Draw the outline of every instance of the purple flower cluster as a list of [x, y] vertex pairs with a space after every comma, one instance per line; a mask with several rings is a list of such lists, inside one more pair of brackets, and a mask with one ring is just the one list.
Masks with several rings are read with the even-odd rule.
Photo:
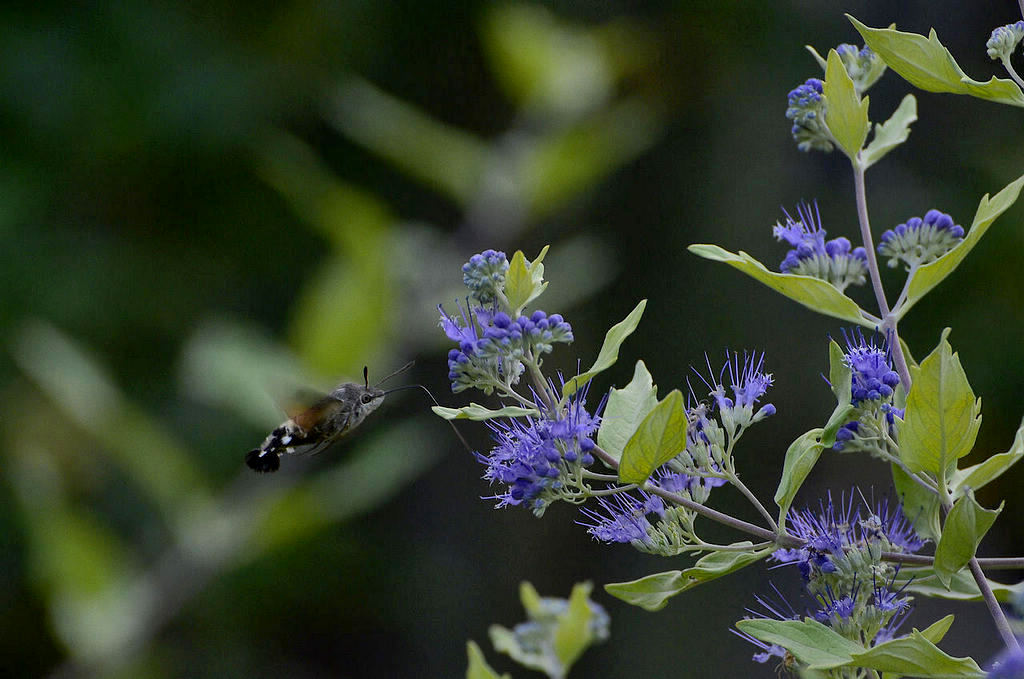
[[845, 44], [837, 45], [836, 49], [857, 91], [862, 93], [875, 83], [884, 72], [886, 67], [884, 62], [868, 47], [859, 48], [855, 45]]
[[840, 237], [826, 241], [826, 232], [820, 225], [820, 214], [815, 204], [813, 212], [807, 204], [800, 204], [797, 209], [797, 220], [787, 213], [785, 226], [777, 223], [773, 228], [773, 235], [777, 240], [787, 242], [792, 248], [780, 264], [780, 272], [810, 276], [827, 281], [842, 291], [850, 284], [864, 284], [868, 269], [866, 252], [863, 247], [853, 248], [848, 238]]
[[863, 507], [854, 503], [854, 493], [850, 492], [849, 498], [842, 498], [837, 506], [829, 493], [828, 504], [821, 504], [817, 513], [807, 509], [790, 513], [790, 534], [804, 541], [804, 546], [796, 549], [779, 549], [771, 558], [781, 563], [796, 563], [805, 581], [836, 572], [837, 564], [847, 558], [847, 550], [864, 546], [870, 543], [881, 543], [886, 551], [916, 553], [926, 543], [915, 532], [911, 523], [904, 515], [900, 504], [890, 505], [887, 498], [872, 507]]
[[789, 92], [785, 117], [793, 122], [791, 132], [801, 151], [808, 151], [812, 149], [831, 151], [833, 147], [830, 134], [825, 124], [825, 100], [823, 94], [823, 82], [816, 78], [811, 78], [801, 85]]
[[481, 304], [486, 305], [494, 303], [502, 292], [506, 273], [509, 267], [509, 263], [504, 252], [489, 249], [474, 255], [462, 267], [464, 284], [470, 289], [472, 294]]
[[1017, 22], [994, 29], [986, 45], [988, 56], [994, 60], [1008, 61], [1024, 36], [1024, 21]]
[[950, 215], [932, 209], [927, 212], [923, 218], [914, 217], [883, 233], [877, 249], [881, 255], [888, 258], [887, 266], [894, 267], [901, 261], [909, 267], [921, 265], [935, 260], [948, 252], [962, 241], [965, 233], [963, 228], [955, 223]]
[[886, 342], [882, 341], [876, 346], [875, 337], [868, 341], [859, 327], [848, 333], [844, 328], [843, 333], [847, 346], [844, 361], [852, 372], [852, 404], [857, 405], [866, 400], [877, 401], [892, 396], [894, 388], [900, 383], [900, 378], [893, 368], [891, 352]]
[[505, 485], [504, 491], [490, 497], [497, 500], [497, 508], [524, 504], [538, 513], [542, 512], [563, 486], [563, 476], [579, 468], [592, 465], [595, 459], [591, 453], [595, 445], [592, 439], [599, 427], [601, 404], [593, 416], [585, 408], [586, 389], [581, 389], [569, 401], [564, 412], [551, 412], [538, 403], [539, 418], [530, 416], [487, 421], [496, 444], [486, 455], [477, 453], [477, 460], [487, 467], [483, 477], [490, 482]]
[[554, 343], [574, 341], [571, 326], [558, 314], [548, 315], [539, 309], [530, 315], [513, 319], [503, 311], [495, 312], [479, 307], [468, 313], [460, 307], [461, 321], [449, 315], [439, 306], [440, 324], [449, 338], [458, 343], [458, 348], [450, 350], [448, 356], [449, 377], [453, 392], [457, 393], [471, 387], [478, 387], [489, 393], [486, 385], [510, 377], [515, 381], [522, 369], [520, 361], [552, 351]]

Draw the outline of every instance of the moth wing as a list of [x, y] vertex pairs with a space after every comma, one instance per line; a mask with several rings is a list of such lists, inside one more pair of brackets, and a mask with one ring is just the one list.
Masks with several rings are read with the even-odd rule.
[[318, 425], [334, 415], [342, 406], [342, 402], [328, 396], [320, 396], [313, 404], [303, 408], [296, 408], [287, 413], [293, 422], [306, 432], [312, 432]]

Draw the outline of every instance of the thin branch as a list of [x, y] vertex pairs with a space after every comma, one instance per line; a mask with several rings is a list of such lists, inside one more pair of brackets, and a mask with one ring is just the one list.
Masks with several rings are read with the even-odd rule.
[[[978, 563], [982, 568], [990, 570], [1007, 570], [1024, 569], [1024, 557], [996, 557], [992, 558], [977, 558]], [[928, 566], [934, 564], [934, 557], [923, 555], [907, 554], [892, 552], [881, 552], [882, 560], [895, 563], [901, 563], [913, 566], [917, 565]]]
[[740, 479], [737, 474], [732, 473], [726, 479], [739, 490], [768, 522], [775, 534], [779, 532], [779, 528], [775, 520], [760, 501]]

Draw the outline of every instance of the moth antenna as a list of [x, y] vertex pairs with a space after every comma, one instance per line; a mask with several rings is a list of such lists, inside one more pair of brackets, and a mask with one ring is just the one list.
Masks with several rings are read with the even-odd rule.
[[[420, 384], [413, 384], [394, 388], [383, 392], [386, 394], [402, 390], [419, 388], [422, 389], [436, 406], [441, 407], [440, 404], [430, 391], [424, 386]], [[448, 420], [450, 426], [464, 447], [469, 453], [473, 454], [473, 450], [464, 437], [452, 421]], [[412, 365], [411, 361], [407, 366], [403, 367], [403, 371]]]
[[364, 377], [364, 385], [367, 389], [369, 388], [368, 383], [368, 366], [364, 366], [364, 371], [363, 369]]
[[385, 382], [390, 379], [406, 371], [412, 367], [415, 363], [415, 361], [410, 361], [402, 367], [388, 375], [379, 381], [375, 386], [378, 387]]

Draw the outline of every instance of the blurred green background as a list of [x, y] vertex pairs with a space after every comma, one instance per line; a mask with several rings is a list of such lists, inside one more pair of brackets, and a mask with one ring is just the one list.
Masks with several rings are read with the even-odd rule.
[[[282, 417], [277, 405], [299, 387], [324, 388], [369, 366], [371, 381], [416, 358], [409, 380], [425, 383], [447, 406], [461, 403], [447, 391], [444, 336], [436, 327], [436, 306], [460, 295], [461, 262], [488, 247], [534, 255], [550, 242], [544, 310], [565, 314], [578, 339], [548, 362], [567, 371], [593, 359], [606, 328], [648, 297], [647, 315], [598, 389], [628, 382], [635, 359], [644, 358], [663, 390], [683, 384], [690, 364], [728, 348], [767, 351], [778, 414], [743, 442], [740, 471], [761, 497], [770, 498], [788, 441], [828, 417], [826, 336], [840, 329], [727, 268], [685, 253], [690, 242], [714, 242], [777, 265], [784, 253], [769, 227], [800, 200], [818, 200], [829, 236], [856, 235], [850, 172], [837, 155], [797, 153], [783, 115], [788, 90], [818, 72], [803, 44], [824, 49], [857, 37], [842, 15], [922, 33], [934, 26], [966, 71], [981, 80], [998, 71], [983, 52], [991, 28], [1019, 19], [1016, 2], [548, 2], [159, 3], [121, 2], [27, 4], [0, 9], [0, 323], [0, 422], [0, 653], [5, 677], [454, 677], [464, 673], [466, 638], [479, 641], [496, 667], [511, 669], [486, 643], [487, 625], [521, 620], [517, 583], [529, 578], [544, 595], [567, 596], [573, 582], [626, 580], [683, 565], [592, 542], [571, 507], [557, 505], [540, 522], [526, 511], [493, 511], [477, 465], [417, 392], [396, 393], [347, 443], [310, 460], [286, 460], [280, 475], [255, 476], [241, 459]], [[946, 325], [985, 410], [979, 449], [999, 453], [1008, 448], [1024, 408], [1024, 207], [1003, 216], [965, 265], [916, 309], [902, 328], [916, 356], [926, 355]], [[875, 232], [937, 207], [967, 226], [982, 193], [995, 192], [1024, 172], [1022, 113], [976, 100], [917, 92], [920, 115], [908, 142], [868, 175]], [[752, 648], [726, 631], [770, 579], [790, 588], [796, 573], [759, 569], [682, 595], [657, 615], [626, 607], [596, 590], [612, 616], [612, 640], [583, 658], [577, 676], [774, 676], [774, 667], [748, 664]], [[990, 507], [1009, 494], [1011, 504], [981, 548], [984, 556], [1023, 552], [1019, 468], [985, 489], [980, 499]], [[857, 482], [887, 492], [885, 468], [831, 455], [816, 470], [802, 500]], [[999, 644], [980, 605], [959, 605], [947, 650], [985, 660]], [[885, 119], [910, 86], [890, 73], [870, 92], [873, 119]], [[921, 603], [911, 625], [928, 625], [943, 607]], [[473, 446], [489, 445], [484, 426], [462, 423]], [[727, 490], [715, 499], [719, 508], [747, 512]]]

